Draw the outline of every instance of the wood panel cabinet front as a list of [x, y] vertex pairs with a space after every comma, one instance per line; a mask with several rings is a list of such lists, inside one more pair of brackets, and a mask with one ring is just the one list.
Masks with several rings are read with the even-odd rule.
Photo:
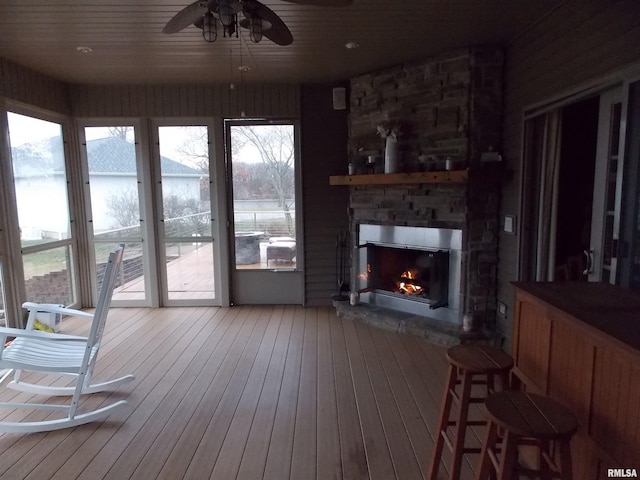
[[579, 335], [566, 323], [553, 318], [555, 314], [551, 313], [551, 323], [553, 330], [550, 341], [550, 367], [548, 371], [548, 394], [559, 400], [572, 410], [577, 417], [582, 428], [588, 431], [590, 414], [588, 400], [591, 394], [593, 362], [594, 363], [595, 346], [584, 337]]
[[[524, 285], [516, 284], [513, 355], [515, 360], [514, 372], [526, 389], [546, 394], [569, 407], [579, 419], [579, 431], [571, 443], [575, 478], [594, 480], [602, 478], [601, 473], [610, 468], [636, 468], [640, 474], [640, 351], [598, 329], [575, 314], [557, 306], [549, 299], [562, 298], [565, 307], [571, 295], [570, 285], [551, 284], [545, 287], [536, 286], [529, 289]], [[602, 306], [603, 318], [595, 318], [592, 313], [601, 307], [593, 305], [599, 286], [593, 285], [594, 295], [583, 298], [596, 326], [608, 321], [621, 321], [613, 310]], [[627, 314], [636, 309], [636, 303], [630, 306], [618, 301], [613, 308], [620, 308]], [[628, 325], [631, 330], [640, 327], [640, 311], [631, 316], [639, 322]], [[571, 300], [578, 302], [586, 287], [582, 285], [576, 288], [582, 293]], [[545, 298], [545, 288], [551, 291]]]
[[640, 366], [631, 364], [626, 357], [599, 347], [596, 352], [595, 365], [593, 372], [593, 383], [591, 413], [591, 421], [589, 433], [604, 449], [622, 465], [632, 465], [635, 461], [636, 468], [640, 468], [640, 396]]
[[548, 309], [543, 305], [518, 297], [516, 301], [515, 349], [514, 354], [517, 375], [529, 386], [542, 393], [547, 393], [547, 379], [549, 368], [550, 341], [551, 335], [551, 324], [548, 314]]

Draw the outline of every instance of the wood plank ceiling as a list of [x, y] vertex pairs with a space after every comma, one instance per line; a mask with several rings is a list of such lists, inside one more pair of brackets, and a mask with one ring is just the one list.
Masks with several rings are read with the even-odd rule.
[[[290, 46], [277, 46], [265, 38], [260, 44], [251, 44], [246, 30], [241, 29], [240, 38], [219, 38], [213, 45], [203, 41], [200, 30], [191, 26], [176, 34], [168, 35], [162, 33], [163, 26], [192, 0], [34, 0], [27, 2], [0, 0], [0, 56], [63, 81], [85, 84], [178, 84], [243, 82], [262, 82], [327, 83], [343, 81], [357, 75], [393, 65], [426, 58], [437, 53], [479, 44], [506, 44], [528, 27], [553, 10], [560, 0], [405, 0], [401, 2], [386, 0], [355, 0], [349, 7], [321, 7], [269, 0], [263, 2], [281, 17], [292, 33], [294, 40]], [[344, 47], [350, 40], [361, 46], [350, 50]], [[91, 53], [80, 53], [76, 47], [91, 47]], [[240, 65], [251, 67], [248, 72], [239, 72]]]

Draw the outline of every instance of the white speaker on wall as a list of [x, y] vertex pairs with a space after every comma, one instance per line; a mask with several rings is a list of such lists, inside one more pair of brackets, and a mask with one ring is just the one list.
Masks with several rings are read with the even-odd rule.
[[333, 88], [333, 110], [346, 110], [346, 88], [342, 87]]

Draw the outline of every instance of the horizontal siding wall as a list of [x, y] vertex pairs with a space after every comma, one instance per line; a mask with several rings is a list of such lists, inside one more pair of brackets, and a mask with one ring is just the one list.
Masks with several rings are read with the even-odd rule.
[[[324, 86], [304, 86], [302, 90], [301, 138], [303, 161], [303, 197], [304, 219], [306, 306], [328, 305], [331, 301], [331, 295], [337, 292], [336, 267], [336, 246], [338, 233], [342, 230], [346, 234], [348, 230], [348, 186], [329, 186], [329, 176], [347, 174], [347, 110], [337, 111], [332, 109], [332, 89]], [[346, 268], [346, 281], [348, 281], [348, 267]], [[349, 251], [345, 256], [349, 259]]]
[[70, 114], [71, 105], [68, 85], [7, 60], [0, 57], [0, 97], [64, 115]]
[[298, 118], [300, 111], [300, 88], [296, 85], [275, 85], [241, 84], [232, 89], [226, 84], [222, 85], [148, 86], [108, 86], [74, 85], [71, 89], [74, 116], [90, 118], [97, 117], [241, 117], [243, 112], [245, 117], [281, 117]]
[[[522, 137], [524, 110], [533, 106], [579, 89], [597, 81], [640, 60], [640, 6], [637, 0], [617, 1], [565, 1], [548, 17], [514, 41], [506, 50], [505, 79], [504, 156], [509, 169], [514, 172], [512, 179], [503, 189], [501, 215], [519, 215], [520, 195], [520, 175], [522, 164]], [[513, 302], [514, 293], [509, 282], [517, 279], [518, 251], [518, 236], [501, 233], [500, 239], [498, 299], [507, 304], [507, 318], [497, 318], [498, 325], [507, 337], [507, 345], [511, 342]]]

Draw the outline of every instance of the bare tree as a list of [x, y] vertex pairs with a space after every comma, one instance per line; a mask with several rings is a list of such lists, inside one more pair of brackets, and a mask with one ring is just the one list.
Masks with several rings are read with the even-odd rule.
[[194, 234], [200, 234], [206, 229], [210, 215], [198, 215], [209, 211], [201, 205], [197, 198], [185, 191], [177, 193], [172, 193], [163, 199], [163, 208], [165, 229], [165, 234], [172, 236], [188, 236]]
[[[245, 146], [252, 146], [257, 150], [261, 160], [267, 171], [263, 171], [259, 168], [254, 168], [250, 165], [238, 166], [241, 171], [235, 172], [246, 181], [248, 176], [262, 180], [266, 178], [271, 185], [281, 207], [286, 207], [286, 200], [291, 198], [293, 191], [293, 180], [294, 146], [293, 129], [291, 125], [243, 125], [238, 127], [234, 127], [231, 145], [233, 156], [237, 157]], [[208, 173], [209, 158], [208, 143], [208, 133], [206, 128], [196, 129], [184, 126], [186, 139], [176, 150], [179, 153], [203, 172]], [[255, 192], [265, 190], [252, 182], [247, 186]]]
[[184, 142], [175, 149], [183, 157], [189, 159], [190, 163], [204, 173], [208, 175], [209, 171], [209, 153], [208, 130], [206, 127], [199, 128], [189, 127], [182, 127], [186, 138]]
[[289, 125], [249, 125], [234, 129], [233, 142], [238, 150], [248, 145], [256, 149], [263, 163], [267, 168], [266, 179], [272, 186], [277, 196], [278, 202], [283, 209], [288, 210], [287, 200], [291, 199], [294, 189], [294, 181], [293, 172], [295, 152], [294, 148], [293, 127]]
[[140, 217], [138, 195], [135, 189], [130, 188], [114, 194], [106, 198], [106, 205], [110, 215], [114, 221], [113, 228], [124, 228], [138, 225]]
[[[279, 206], [283, 211], [288, 223], [293, 224], [290, 209], [290, 203], [294, 196], [294, 161], [295, 157], [293, 125], [233, 125], [231, 132], [231, 152], [234, 159], [233, 184], [235, 198], [254, 199], [276, 198]], [[206, 128], [198, 129], [184, 126], [186, 140], [175, 149], [184, 158], [188, 158], [190, 163], [203, 172], [208, 173], [209, 157], [208, 132]], [[249, 151], [253, 151], [257, 156], [256, 161], [238, 161]]]
[[134, 130], [133, 126], [114, 126], [108, 128], [109, 136], [119, 138], [126, 141], [129, 141], [129, 139], [133, 140]]
[[[181, 236], [186, 236], [199, 233], [206, 229], [209, 215], [197, 215], [207, 211], [194, 196], [187, 191], [169, 194], [163, 199], [163, 208], [165, 227], [168, 235]], [[111, 228], [125, 228], [139, 225], [139, 207], [138, 196], [135, 189], [131, 188], [112, 195], [106, 198], [106, 205], [110, 216], [113, 220]]]
[[239, 151], [248, 146], [254, 147], [267, 171], [261, 177], [261, 182], [270, 184], [277, 198], [278, 204], [282, 209], [290, 232], [294, 230], [289, 201], [294, 198], [294, 161], [295, 157], [293, 125], [244, 125], [233, 128], [232, 141], [232, 150]]

